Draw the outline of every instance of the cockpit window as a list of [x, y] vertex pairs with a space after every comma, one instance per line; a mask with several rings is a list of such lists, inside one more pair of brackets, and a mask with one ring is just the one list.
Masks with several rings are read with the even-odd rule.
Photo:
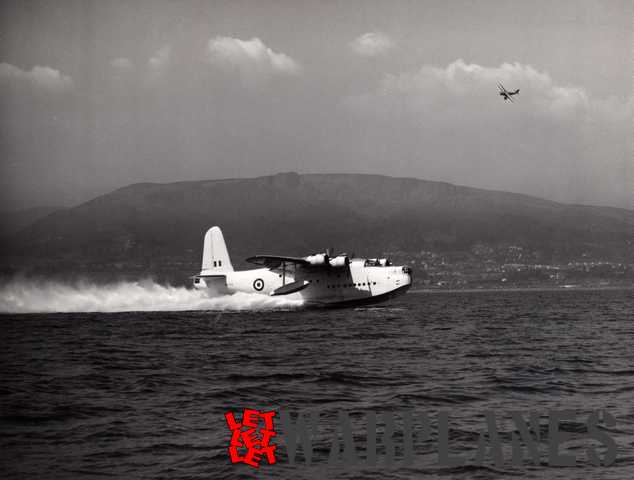
[[373, 258], [371, 259], [366, 259], [364, 263], [365, 268], [366, 267], [375, 266], [391, 266], [392, 262], [388, 259], [384, 258], [381, 259], [377, 258]]

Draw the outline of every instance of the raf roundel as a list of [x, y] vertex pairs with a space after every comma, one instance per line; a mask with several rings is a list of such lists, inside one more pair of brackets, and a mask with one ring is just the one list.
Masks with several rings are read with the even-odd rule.
[[257, 291], [262, 291], [262, 290], [264, 287], [264, 282], [262, 279], [258, 278], [253, 283], [253, 288]]

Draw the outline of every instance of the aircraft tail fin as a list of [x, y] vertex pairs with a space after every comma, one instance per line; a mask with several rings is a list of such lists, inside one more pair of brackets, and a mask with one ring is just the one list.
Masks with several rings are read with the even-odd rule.
[[216, 225], [207, 231], [204, 238], [203, 256], [202, 263], [202, 270], [201, 274], [221, 274], [233, 271], [233, 269], [221, 229]]

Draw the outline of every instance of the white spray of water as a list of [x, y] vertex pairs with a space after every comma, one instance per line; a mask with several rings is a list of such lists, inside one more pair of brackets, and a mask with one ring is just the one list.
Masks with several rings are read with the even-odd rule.
[[224, 311], [267, 310], [299, 308], [303, 301], [298, 297], [273, 297], [261, 294], [239, 293], [228, 295], [212, 295], [204, 291], [158, 284], [150, 280], [100, 285], [84, 282], [72, 284], [47, 281], [18, 280], [0, 286], [0, 312], [7, 313], [95, 312], [157, 311], [211, 310]]

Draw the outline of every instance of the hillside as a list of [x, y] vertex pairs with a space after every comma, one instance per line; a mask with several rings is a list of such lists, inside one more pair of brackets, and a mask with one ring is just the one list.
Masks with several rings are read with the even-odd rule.
[[15, 233], [30, 225], [38, 220], [47, 216], [54, 212], [62, 209], [64, 207], [46, 206], [40, 206], [21, 210], [0, 212], [0, 237], [10, 235]]
[[242, 258], [257, 253], [274, 253], [302, 255], [334, 246], [338, 250], [373, 256], [386, 252], [405, 257], [426, 250], [445, 252], [468, 251], [478, 245], [518, 245], [532, 250], [541, 262], [560, 261], [581, 256], [630, 262], [634, 261], [634, 211], [604, 207], [567, 205], [518, 194], [484, 190], [415, 179], [353, 174], [304, 174], [286, 173], [266, 177], [157, 184], [148, 183], [131, 185], [72, 208], [55, 212], [27, 226], [4, 241], [2, 262], [6, 271], [34, 267], [57, 271], [145, 271], [153, 273], [168, 269], [191, 273], [199, 265], [204, 231], [213, 224], [222, 226], [234, 264], [241, 265]]

